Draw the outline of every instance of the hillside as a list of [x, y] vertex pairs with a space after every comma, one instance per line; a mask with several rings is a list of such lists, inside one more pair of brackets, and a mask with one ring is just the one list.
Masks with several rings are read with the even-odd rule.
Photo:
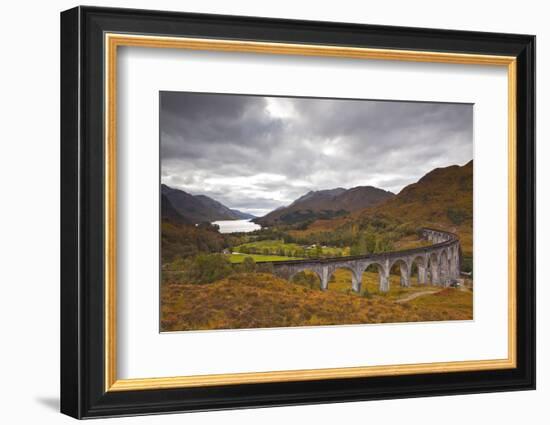
[[279, 208], [262, 217], [252, 220], [263, 226], [268, 226], [276, 224], [291, 224], [318, 219], [329, 219], [345, 215], [349, 213], [373, 206], [393, 197], [393, 193], [370, 186], [360, 186], [346, 190], [342, 188], [338, 188], [327, 190], [311, 191], [294, 201], [293, 203], [286, 207]]
[[[400, 303], [382, 296], [367, 297], [335, 291], [322, 291], [282, 280], [270, 274], [260, 273], [240, 273], [210, 284], [163, 284], [162, 289], [161, 331], [258, 328], [347, 324], [407, 322], [443, 320], [471, 320], [471, 309], [472, 297], [470, 293], [447, 289], [414, 302]], [[422, 299], [423, 305], [416, 305]]]
[[459, 235], [464, 253], [468, 256], [472, 255], [473, 233], [473, 160], [462, 166], [455, 165], [443, 168], [434, 169], [423, 177], [417, 182], [406, 187], [394, 198], [381, 205], [363, 211], [359, 216], [359, 220], [369, 220], [376, 216], [382, 216], [417, 226], [425, 226], [439, 228], [453, 232]]
[[334, 199], [334, 203], [345, 210], [352, 212], [380, 204], [389, 199], [391, 199], [396, 196], [391, 192], [370, 186], [361, 186], [352, 188], [341, 194]]
[[392, 249], [402, 249], [408, 247], [415, 235], [415, 230], [423, 226], [438, 228], [456, 233], [460, 238], [464, 255], [472, 257], [473, 189], [473, 160], [463, 166], [456, 165], [432, 170], [415, 183], [405, 187], [395, 196], [375, 206], [354, 212], [348, 216], [329, 220], [318, 220], [309, 225], [305, 230], [291, 232], [294, 237], [313, 238], [322, 234], [320, 241], [327, 244], [332, 242], [329, 236], [336, 235], [353, 239], [364, 233], [376, 234], [390, 240]]
[[249, 219], [254, 218], [254, 216], [234, 209], [229, 208], [217, 201], [204, 195], [193, 195], [181, 190], [172, 188], [162, 183], [161, 190], [162, 196], [166, 198], [177, 212], [190, 223], [198, 223], [207, 221]]
[[207, 223], [203, 223], [196, 225], [181, 215], [172, 205], [164, 193], [161, 197], [161, 259], [163, 268], [170, 267], [170, 263], [174, 261], [180, 261], [191, 256], [201, 253], [218, 252], [229, 246], [230, 236], [219, 233], [217, 228]]
[[[473, 160], [462, 166], [455, 165], [443, 168], [434, 169], [423, 177], [416, 183], [407, 186], [399, 193], [397, 197], [378, 208], [372, 209], [397, 214], [404, 214], [406, 218], [417, 219], [421, 218], [456, 224], [458, 219], [447, 211], [452, 208], [462, 210], [463, 220], [471, 220], [472, 210], [473, 180]], [[421, 201], [423, 208], [419, 209], [408, 208], [413, 204], [417, 205]], [[447, 207], [446, 210], [440, 206]]]
[[166, 195], [162, 194], [161, 197], [161, 219], [164, 221], [169, 221], [173, 223], [180, 224], [193, 224], [189, 220], [185, 218], [174, 208], [172, 204], [169, 200]]
[[300, 206], [303, 208], [320, 209], [325, 208], [328, 202], [340, 195], [347, 190], [343, 188], [334, 188], [336, 189], [331, 189], [314, 191], [310, 191], [297, 199], [290, 204], [289, 207]]
[[230, 237], [219, 233], [216, 229], [208, 226], [181, 223], [167, 219], [163, 219], [161, 225], [161, 258], [163, 267], [169, 265], [172, 261], [189, 257], [201, 253], [219, 252], [229, 246]]

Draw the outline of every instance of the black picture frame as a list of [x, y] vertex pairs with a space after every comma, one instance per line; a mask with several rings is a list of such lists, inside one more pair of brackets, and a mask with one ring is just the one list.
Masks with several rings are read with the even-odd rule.
[[[306, 404], [535, 389], [535, 37], [531, 35], [474, 32], [229, 16], [109, 8], [77, 7], [61, 13], [61, 403], [61, 413], [80, 418]], [[513, 56], [517, 58], [517, 366], [511, 369], [287, 382], [110, 392], [105, 392], [104, 291], [104, 193], [105, 173], [103, 137], [104, 133], [104, 36], [106, 32], [129, 33], [305, 44]]]

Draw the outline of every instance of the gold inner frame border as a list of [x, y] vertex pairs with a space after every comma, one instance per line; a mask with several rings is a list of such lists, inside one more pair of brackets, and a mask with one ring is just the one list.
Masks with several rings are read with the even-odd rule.
[[[517, 256], [516, 211], [516, 141], [517, 137], [516, 120], [516, 57], [505, 56], [351, 47], [195, 38], [187, 38], [106, 33], [104, 37], [105, 55], [105, 114], [104, 118], [105, 176], [104, 198], [105, 202], [105, 272], [104, 277], [105, 301], [105, 366], [104, 373], [105, 391], [127, 391], [227, 385], [367, 377], [491, 370], [515, 368], [517, 364], [516, 341], [516, 260]], [[116, 218], [117, 110], [117, 50], [121, 46], [271, 54], [312, 56], [459, 64], [505, 66], [508, 74], [508, 357], [504, 359], [351, 367], [186, 376], [117, 379], [116, 269], [117, 263]]]

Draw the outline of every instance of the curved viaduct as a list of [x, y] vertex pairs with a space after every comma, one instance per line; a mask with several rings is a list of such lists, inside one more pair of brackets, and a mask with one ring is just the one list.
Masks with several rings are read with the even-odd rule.
[[281, 261], [272, 263], [274, 274], [282, 278], [290, 280], [298, 273], [304, 271], [311, 271], [317, 274], [321, 282], [321, 289], [326, 290], [332, 275], [336, 269], [349, 269], [352, 274], [352, 289], [358, 293], [361, 288], [362, 274], [371, 265], [377, 265], [379, 276], [379, 287], [381, 292], [387, 292], [390, 288], [389, 274], [394, 265], [399, 265], [401, 275], [400, 282], [401, 286], [409, 286], [413, 265], [416, 265], [419, 284], [429, 284], [449, 286], [453, 280], [459, 278], [460, 268], [460, 243], [456, 235], [451, 233], [427, 228], [421, 229], [423, 238], [434, 243], [429, 246], [399, 251], [367, 255], [317, 259]]

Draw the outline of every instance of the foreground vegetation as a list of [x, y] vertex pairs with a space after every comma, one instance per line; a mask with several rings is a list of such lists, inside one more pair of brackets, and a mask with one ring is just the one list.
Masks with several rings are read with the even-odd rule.
[[[291, 282], [279, 278], [270, 273], [269, 266], [256, 264], [250, 257], [237, 266], [231, 266], [227, 258], [221, 256], [206, 256], [195, 265], [187, 264], [191, 268], [181, 272], [164, 273], [161, 291], [161, 331], [230, 329], [353, 324], [386, 323], [472, 319], [472, 292], [468, 290], [419, 285], [413, 280], [411, 288], [399, 287], [399, 276], [391, 275], [391, 289], [389, 293], [380, 293], [378, 289], [378, 276], [376, 272], [364, 272], [361, 293], [351, 292], [351, 276], [346, 270], [337, 270], [329, 284], [328, 291], [320, 291], [318, 278], [312, 274], [301, 273]], [[411, 294], [420, 295], [409, 300]]]
[[457, 289], [443, 289], [433, 294], [404, 303], [399, 303], [386, 298], [377, 296], [367, 297], [334, 291], [322, 291], [291, 283], [266, 273], [238, 273], [205, 286], [189, 284], [168, 284], [163, 287], [161, 327], [162, 331], [260, 328], [278, 327], [354, 324], [386, 323], [472, 319], [471, 306], [472, 293]]

